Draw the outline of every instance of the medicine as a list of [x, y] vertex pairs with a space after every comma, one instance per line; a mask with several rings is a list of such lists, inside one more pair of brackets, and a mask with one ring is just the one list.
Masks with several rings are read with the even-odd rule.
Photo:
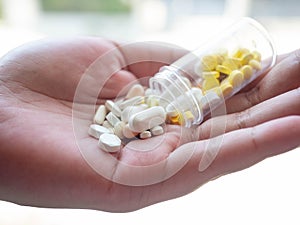
[[121, 111], [117, 104], [116, 104], [112, 101], [111, 100], [107, 100], [105, 104], [106, 108], [111, 112], [118, 117], [122, 116], [121, 115]]
[[99, 139], [98, 146], [103, 150], [107, 152], [113, 153], [114, 152], [118, 152], [121, 148], [121, 141], [119, 137], [113, 134], [105, 133], [101, 135]]
[[127, 107], [122, 111], [121, 116], [121, 120], [126, 123], [127, 123], [130, 117], [131, 116], [148, 108], [148, 105], [144, 104], [140, 104], [142, 105], [132, 106]]
[[110, 130], [100, 125], [96, 124], [91, 124], [88, 131], [88, 134], [93, 137], [97, 139], [99, 139], [100, 136], [105, 133], [111, 133]]
[[120, 104], [119, 106], [121, 110], [123, 110], [127, 107], [131, 106], [138, 105], [145, 103], [145, 100], [144, 96], [137, 96], [126, 100], [121, 103]]
[[144, 131], [152, 128], [155, 126], [160, 125], [164, 123], [166, 118], [166, 113], [163, 107], [159, 106], [154, 106], [143, 111], [135, 114], [131, 116], [128, 123], [129, 125], [130, 130], [134, 132], [138, 132], [140, 133]]
[[96, 123], [102, 125], [105, 119], [107, 112], [106, 107], [104, 105], [100, 105], [97, 110], [95, 115], [93, 119], [94, 123]]
[[152, 137], [150, 136], [152, 136], [150, 131], [144, 131], [140, 133], [139, 137], [142, 139], [147, 139]]
[[129, 99], [137, 96], [143, 96], [145, 95], [145, 91], [142, 85], [138, 84], [136, 84], [132, 86], [125, 97], [125, 99]]
[[123, 130], [126, 124], [122, 121], [118, 122], [114, 127], [114, 134], [116, 135], [121, 139], [125, 138], [124, 137], [123, 132]]
[[164, 132], [164, 130], [162, 126], [156, 126], [152, 128], [151, 127], [150, 131], [153, 136], [157, 136], [163, 134]]
[[126, 124], [123, 128], [123, 136], [129, 139], [133, 138], [139, 134], [140, 133], [131, 131], [128, 124]]
[[107, 121], [114, 127], [119, 121], [120, 123], [120, 119], [113, 113], [111, 112], [107, 114], [106, 117]]

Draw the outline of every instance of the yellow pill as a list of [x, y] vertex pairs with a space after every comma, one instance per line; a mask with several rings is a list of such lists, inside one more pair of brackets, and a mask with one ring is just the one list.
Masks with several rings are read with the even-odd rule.
[[245, 65], [249, 63], [249, 61], [253, 59], [254, 57], [254, 55], [250, 53], [243, 55], [241, 60], [243, 61], [241, 61], [243, 65]]
[[224, 66], [232, 70], [234, 70], [238, 69], [241, 65], [241, 60], [237, 58], [228, 58], [224, 60], [222, 64]]
[[230, 84], [235, 88], [240, 86], [242, 83], [244, 79], [243, 74], [242, 72], [238, 70], [233, 70], [235, 71], [232, 71], [230, 75], [229, 75], [227, 79]]
[[261, 63], [258, 61], [254, 59], [253, 59], [249, 61], [249, 65], [253, 68], [257, 70], [261, 70]]
[[220, 87], [222, 93], [224, 97], [226, 97], [230, 96], [233, 90], [233, 86], [228, 82], [224, 82], [226, 83], [222, 83]]
[[245, 79], [250, 79], [252, 75], [253, 71], [251, 66], [247, 65], [243, 66], [240, 70], [242, 72]]
[[193, 122], [194, 121], [194, 117], [191, 111], [186, 111], [185, 113], [184, 111], [184, 116], [187, 121]]
[[217, 71], [212, 71], [208, 72], [204, 72], [203, 71], [202, 76], [204, 79], [208, 79], [212, 77], [217, 78], [221, 77], [220, 76], [220, 73]]
[[218, 64], [217, 59], [215, 55], [205, 55], [207, 56], [203, 56], [201, 62], [203, 70], [204, 71], [210, 71], [215, 69], [215, 68]]
[[254, 59], [260, 62], [261, 60], [261, 53], [255, 50], [253, 51], [252, 52], [252, 53], [254, 57]]
[[184, 123], [184, 119], [182, 114], [180, 112], [178, 115], [174, 117], [170, 117], [169, 119], [171, 123], [171, 124], [182, 125]]
[[202, 87], [203, 91], [206, 91], [215, 87], [219, 86], [220, 83], [219, 80], [214, 77], [210, 77], [210, 78], [204, 80], [202, 84]]
[[230, 74], [232, 70], [229, 68], [225, 66], [221, 65], [217, 65], [216, 68], [217, 71], [221, 73], [229, 75]]
[[233, 57], [237, 58], [241, 58], [244, 54], [248, 54], [249, 52], [250, 51], [246, 48], [238, 48], [233, 54], [232, 53]]

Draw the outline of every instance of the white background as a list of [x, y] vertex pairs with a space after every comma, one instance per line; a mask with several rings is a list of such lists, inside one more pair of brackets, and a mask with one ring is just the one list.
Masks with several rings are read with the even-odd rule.
[[[298, 149], [276, 157], [268, 159], [246, 170], [231, 174], [206, 184], [187, 196], [161, 203], [130, 213], [121, 214], [87, 210], [53, 209], [36, 208], [21, 206], [5, 202], [0, 202], [0, 225], [42, 225], [113, 224], [177, 224], [246, 224], [300, 224], [300, 193], [299, 173], [300, 169], [300, 149]], [[45, 36], [70, 35], [98, 35], [119, 40], [150, 40], [165, 41], [192, 49], [228, 24], [236, 17], [247, 15], [251, 15], [247, 7], [240, 5], [242, 1], [226, 1], [236, 3], [227, 5], [222, 14], [210, 15], [195, 14], [191, 15], [182, 13], [180, 16], [172, 18], [172, 25], [166, 30], [166, 13], [169, 9], [164, 7], [161, 1], [155, 0], [140, 1], [136, 0], [134, 13], [129, 17], [111, 17], [100, 15], [86, 15], [73, 13], [63, 14], [44, 14], [35, 10], [34, 0], [7, 0], [20, 6], [23, 10], [12, 14], [17, 16], [2, 21], [0, 25], [0, 55], [4, 54], [9, 50], [25, 42], [38, 39]], [[260, 15], [259, 19], [268, 29], [273, 37], [279, 53], [286, 52], [300, 47], [300, 17], [286, 15], [282, 17]], [[98, 20], [96, 26], [106, 25], [99, 29], [90, 29], [90, 18]], [[156, 12], [155, 18], [150, 18], [143, 17], [145, 10], [151, 10], [147, 13]], [[124, 30], [120, 24], [125, 20], [128, 26]], [[191, 1], [183, 1], [187, 4]], [[289, 1], [285, 1], [287, 5]]]

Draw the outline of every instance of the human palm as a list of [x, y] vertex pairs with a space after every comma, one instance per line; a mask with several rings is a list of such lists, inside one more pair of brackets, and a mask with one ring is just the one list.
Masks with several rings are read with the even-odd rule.
[[[117, 154], [106, 153], [97, 149], [97, 141], [87, 135], [88, 126], [91, 122], [95, 106], [116, 97], [131, 84], [135, 82], [147, 83], [147, 79], [163, 65], [172, 63], [185, 51], [167, 46], [158, 46], [152, 43], [121, 45], [98, 38], [74, 38], [68, 39], [45, 40], [22, 46], [3, 57], [0, 63], [0, 128], [1, 132], [0, 139], [0, 177], [2, 181], [0, 187], [0, 198], [20, 204], [51, 207], [89, 208], [112, 211], [129, 211], [186, 194], [205, 183], [221, 175], [246, 168], [270, 156], [278, 154], [299, 146], [300, 122], [299, 71], [297, 54], [293, 53], [284, 57], [275, 67], [258, 82], [251, 85], [253, 89], [245, 90], [226, 102], [228, 115], [219, 116], [208, 119], [195, 130], [189, 131], [174, 125], [166, 128], [166, 134], [146, 140], [136, 140], [129, 143]], [[199, 167], [212, 143], [216, 141], [215, 136], [220, 137], [221, 131], [225, 133], [214, 159], [206, 161], [206, 167], [199, 172]], [[282, 78], [282, 73], [289, 77], [290, 82]], [[272, 132], [275, 128], [278, 132]]]

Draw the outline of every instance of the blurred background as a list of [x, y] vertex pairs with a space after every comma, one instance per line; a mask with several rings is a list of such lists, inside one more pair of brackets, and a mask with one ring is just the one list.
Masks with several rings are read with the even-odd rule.
[[[0, 0], [0, 56], [19, 45], [27, 42], [45, 37], [58, 36], [88, 35], [99, 36], [122, 41], [139, 41], [152, 40], [172, 43], [189, 49], [193, 49], [238, 18], [245, 16], [253, 17], [259, 21], [268, 29], [272, 36], [279, 53], [284, 53], [300, 47], [300, 1], [294, 0], [143, 0]], [[106, 223], [138, 224], [185, 223], [208, 224], [300, 224], [299, 204], [300, 200], [299, 190], [300, 150], [298, 149], [281, 156], [266, 160], [250, 169], [226, 176], [205, 185], [198, 190], [184, 197], [155, 205], [135, 212], [124, 214], [114, 214], [88, 210], [49, 209], [26, 207], [0, 201], [0, 225], [68, 225], [87, 224], [91, 225]]]

